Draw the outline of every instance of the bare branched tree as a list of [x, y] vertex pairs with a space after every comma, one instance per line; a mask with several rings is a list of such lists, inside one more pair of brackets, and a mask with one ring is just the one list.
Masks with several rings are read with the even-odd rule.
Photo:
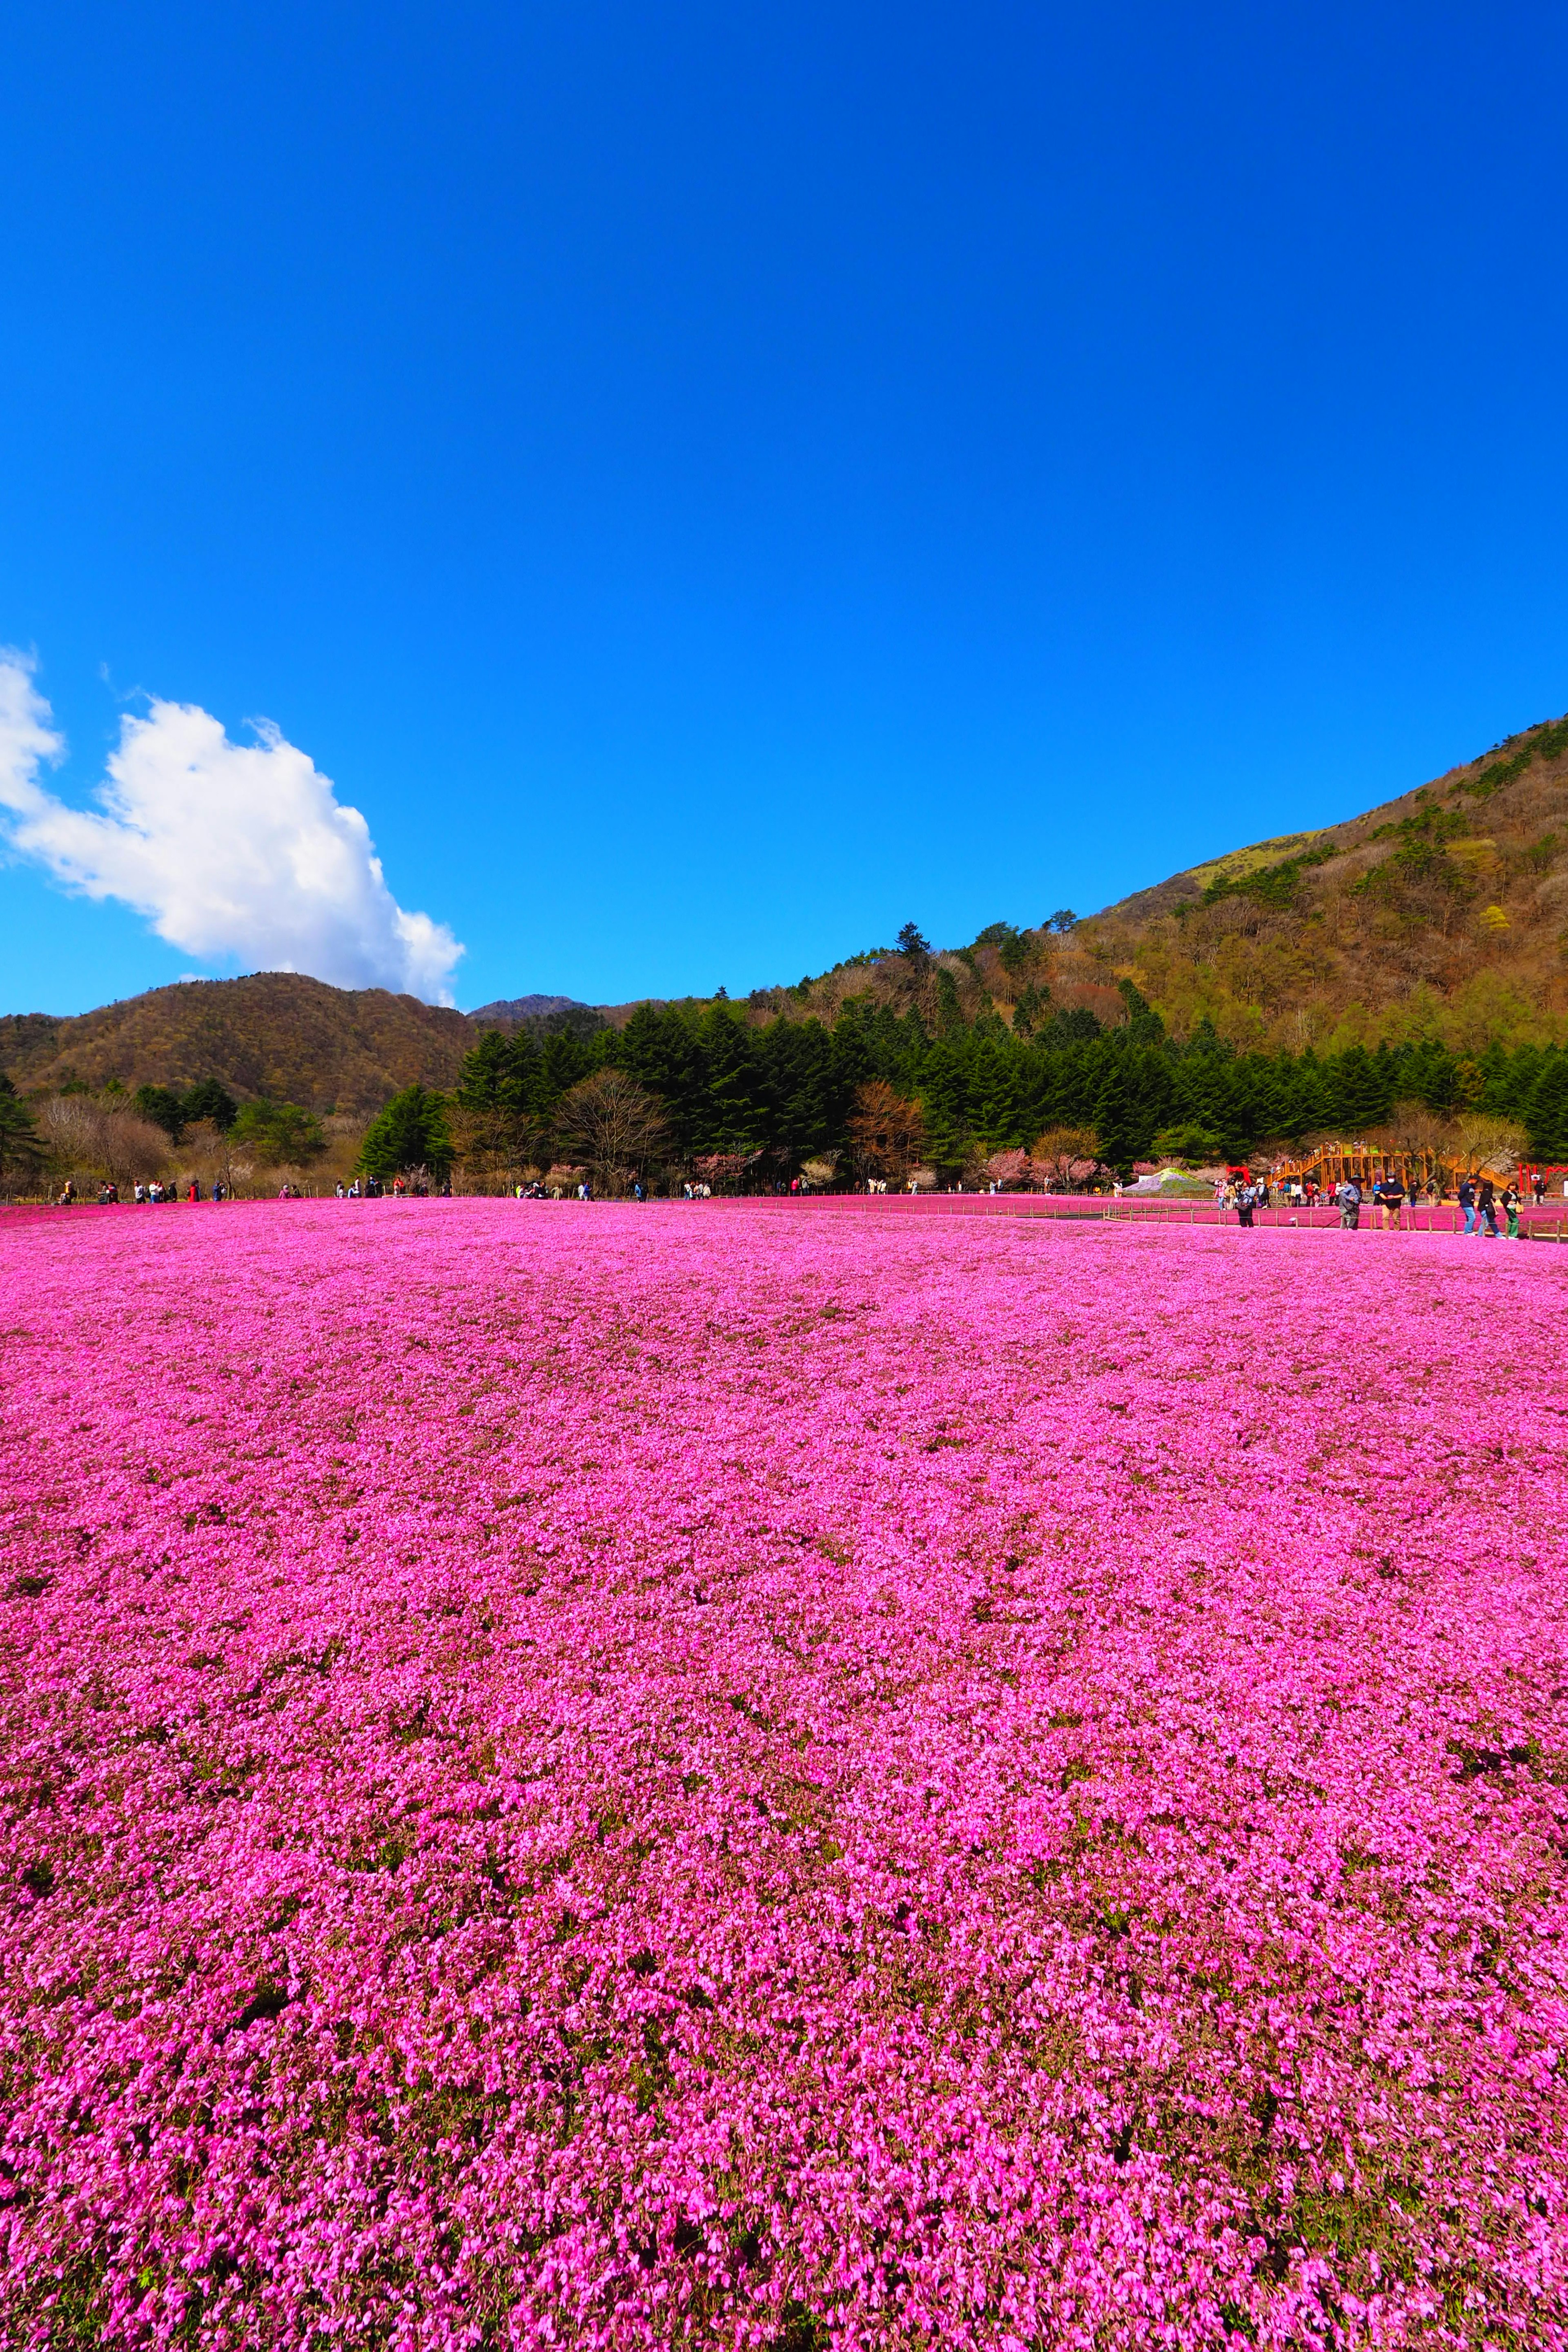
[[658, 1098], [625, 1072], [607, 1067], [582, 1080], [567, 1093], [555, 1112], [554, 1124], [558, 1138], [580, 1155], [593, 1171], [595, 1181], [607, 1191], [620, 1191], [662, 1152], [668, 1132], [663, 1108]]
[[231, 1133], [205, 1118], [187, 1127], [179, 1152], [184, 1182], [195, 1177], [209, 1191], [218, 1181], [232, 1194], [237, 1182], [251, 1172], [250, 1161], [237, 1157]]
[[1458, 1131], [1462, 1153], [1468, 1168], [1501, 1176], [1510, 1174], [1525, 1151], [1525, 1131], [1518, 1125], [1500, 1117], [1478, 1113], [1466, 1116], [1459, 1121]]
[[873, 1078], [858, 1089], [855, 1112], [847, 1123], [858, 1163], [868, 1174], [901, 1181], [923, 1152], [926, 1138], [925, 1118], [919, 1102], [901, 1097], [887, 1080]]
[[1376, 1149], [1398, 1156], [1438, 1155], [1450, 1149], [1453, 1137], [1452, 1124], [1417, 1100], [1405, 1100], [1395, 1105], [1385, 1126], [1374, 1131], [1371, 1139]]
[[107, 1106], [84, 1094], [53, 1097], [44, 1107], [41, 1126], [47, 1145], [62, 1172], [79, 1180], [89, 1175], [106, 1177], [118, 1185], [128, 1185], [160, 1174], [168, 1157], [169, 1140], [165, 1131], [127, 1108]]
[[544, 1142], [536, 1121], [508, 1108], [485, 1106], [474, 1109], [459, 1101], [448, 1114], [448, 1122], [461, 1177], [460, 1190], [476, 1193], [509, 1192], [535, 1160]]

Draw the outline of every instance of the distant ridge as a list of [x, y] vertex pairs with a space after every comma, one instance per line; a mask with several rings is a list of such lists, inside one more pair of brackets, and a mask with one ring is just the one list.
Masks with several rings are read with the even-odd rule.
[[564, 995], [530, 994], [510, 1000], [496, 1000], [468, 1013], [466, 1017], [481, 1029], [514, 1030], [528, 1023], [542, 1020], [553, 1013], [569, 1011], [586, 1011], [592, 1009]]
[[[1558, 1042], [1568, 1024], [1568, 719], [1537, 723], [1440, 778], [1359, 816], [1235, 849], [1144, 888], [1091, 918], [992, 923], [959, 950], [867, 950], [791, 985], [758, 989], [731, 1011], [751, 1021], [816, 1019], [830, 1026], [852, 1002], [917, 1014], [937, 1034], [982, 1021], [1026, 1035], [1059, 1013], [1113, 1024], [1130, 1018], [1128, 989], [1149, 1003], [1178, 1041], [1208, 1024], [1230, 1045], [1294, 1052], [1432, 1038], [1468, 1055], [1495, 1044]], [[213, 1076], [241, 1099], [268, 1095], [326, 1115], [368, 1116], [410, 1082], [449, 1088], [466, 1054], [485, 1029], [582, 1035], [624, 1026], [640, 1001], [598, 1007], [544, 992], [493, 1002], [468, 1014], [382, 990], [346, 992], [300, 975], [265, 973], [230, 981], [180, 982], [71, 1018], [32, 1013], [0, 1016], [0, 1067], [25, 1094], [149, 1083], [180, 1088]]]
[[22, 1092], [54, 1091], [76, 1082], [98, 1090], [111, 1079], [129, 1089], [144, 1083], [185, 1088], [203, 1076], [217, 1077], [237, 1098], [289, 1099], [320, 1114], [371, 1115], [395, 1092], [416, 1080], [435, 1087], [449, 1087], [477, 1033], [464, 1013], [383, 990], [342, 991], [304, 975], [263, 973], [233, 980], [180, 982], [71, 1018], [36, 1013], [0, 1016], [0, 1066]]

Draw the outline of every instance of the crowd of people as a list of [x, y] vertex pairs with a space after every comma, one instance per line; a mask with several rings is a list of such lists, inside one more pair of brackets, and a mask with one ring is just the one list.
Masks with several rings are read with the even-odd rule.
[[[1359, 1230], [1363, 1208], [1368, 1204], [1384, 1230], [1402, 1230], [1405, 1205], [1440, 1207], [1446, 1199], [1443, 1186], [1435, 1177], [1423, 1186], [1409, 1186], [1397, 1168], [1379, 1171], [1367, 1189], [1355, 1175], [1348, 1175], [1326, 1192], [1313, 1177], [1292, 1179], [1278, 1188], [1286, 1205], [1307, 1210], [1324, 1205], [1338, 1206], [1342, 1230]], [[1456, 1193], [1465, 1235], [1503, 1237], [1499, 1213], [1506, 1222], [1506, 1238], [1521, 1238], [1520, 1212], [1524, 1194], [1512, 1178], [1500, 1181], [1486, 1172], [1462, 1175]], [[1236, 1211], [1241, 1226], [1251, 1227], [1255, 1209], [1271, 1205], [1271, 1188], [1267, 1178], [1255, 1179], [1244, 1171], [1215, 1185], [1215, 1207]], [[1544, 1180], [1537, 1171], [1530, 1182], [1537, 1204], [1544, 1198]]]
[[333, 1196], [342, 1201], [387, 1197], [401, 1198], [451, 1197], [450, 1181], [433, 1183], [418, 1171], [407, 1175], [398, 1173], [389, 1185], [374, 1174], [352, 1179], [347, 1185], [340, 1179], [335, 1184]]
[[[155, 1179], [146, 1182], [137, 1181], [132, 1187], [132, 1199], [134, 1205], [159, 1205], [181, 1200], [195, 1202], [208, 1198], [218, 1203], [232, 1197], [231, 1189], [216, 1180], [207, 1192], [198, 1179], [188, 1180], [183, 1193], [177, 1184], [164, 1184]], [[120, 1205], [121, 1189], [115, 1181], [106, 1180], [98, 1186], [95, 1203], [100, 1206]], [[80, 1198], [73, 1179], [68, 1177], [56, 1199], [57, 1206], [75, 1206]]]
[[[1388, 1167], [1373, 1176], [1369, 1189], [1353, 1174], [1325, 1189], [1312, 1174], [1272, 1184], [1268, 1174], [1230, 1171], [1214, 1185], [1214, 1205], [1220, 1213], [1234, 1213], [1241, 1228], [1252, 1229], [1256, 1212], [1277, 1205], [1304, 1211], [1338, 1206], [1342, 1229], [1356, 1231], [1368, 1201], [1384, 1231], [1402, 1229], [1405, 1205], [1440, 1207], [1447, 1196], [1437, 1179], [1408, 1187], [1400, 1171]], [[1521, 1239], [1520, 1212], [1524, 1196], [1518, 1182], [1482, 1173], [1462, 1175], [1456, 1189], [1464, 1235]], [[450, 1181], [431, 1184], [421, 1171], [396, 1175], [388, 1185], [374, 1175], [335, 1182], [336, 1199], [450, 1197]], [[193, 1176], [183, 1189], [155, 1180], [133, 1184], [132, 1200], [136, 1205], [158, 1205], [179, 1200], [221, 1202], [233, 1197], [231, 1188], [217, 1179], [207, 1190]], [[515, 1184], [513, 1196], [520, 1201], [562, 1196], [537, 1180]], [[106, 1180], [96, 1191], [98, 1206], [119, 1205], [121, 1197], [118, 1184]], [[686, 1181], [681, 1193], [688, 1202], [712, 1198], [708, 1183]], [[80, 1200], [73, 1179], [66, 1179], [56, 1205], [71, 1207]], [[1544, 1199], [1544, 1178], [1533, 1170], [1526, 1180], [1537, 1205]], [[575, 1199], [586, 1202], [595, 1199], [592, 1182], [584, 1177], [575, 1186]], [[286, 1181], [279, 1189], [279, 1199], [304, 1198], [299, 1185]], [[647, 1197], [641, 1181], [632, 1182], [629, 1196], [639, 1202]], [[886, 1181], [868, 1180], [867, 1192], [887, 1193]], [[809, 1189], [798, 1177], [788, 1187], [791, 1193]]]

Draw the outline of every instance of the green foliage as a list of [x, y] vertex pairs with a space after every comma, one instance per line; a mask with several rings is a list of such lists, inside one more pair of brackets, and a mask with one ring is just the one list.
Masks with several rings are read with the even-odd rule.
[[358, 1163], [363, 1173], [384, 1180], [420, 1167], [439, 1181], [448, 1175], [455, 1151], [447, 1119], [446, 1098], [416, 1083], [395, 1094], [366, 1131]]
[[497, 1112], [512, 1107], [515, 1087], [515, 1066], [511, 1044], [502, 1032], [489, 1030], [463, 1061], [454, 1096], [461, 1108], [473, 1112]]
[[1429, 803], [1411, 816], [1376, 827], [1370, 837], [1374, 840], [1394, 836], [1404, 843], [1424, 842], [1436, 845], [1462, 836], [1468, 831], [1469, 820], [1462, 812], [1440, 809]]
[[301, 1166], [321, 1156], [326, 1147], [326, 1137], [318, 1118], [295, 1104], [276, 1104], [263, 1099], [246, 1105], [238, 1113], [229, 1132], [234, 1144], [248, 1149], [264, 1166]]
[[1340, 853], [1338, 846], [1321, 846], [1245, 873], [1215, 876], [1204, 890], [1201, 904], [1205, 908], [1233, 898], [1248, 898], [1274, 911], [1288, 911], [1297, 905], [1300, 878], [1305, 872], [1324, 864]]
[[1052, 1001], [1050, 988], [1027, 982], [1020, 991], [1015, 1003], [1013, 1030], [1015, 1036], [1026, 1039], [1050, 1017]]
[[182, 1105], [184, 1122], [191, 1124], [208, 1119], [225, 1133], [232, 1127], [237, 1115], [237, 1104], [218, 1080], [210, 1077], [195, 1083], [184, 1096]]
[[990, 947], [995, 950], [1005, 971], [1012, 976], [1026, 969], [1030, 960], [1029, 943], [1016, 927], [1005, 921], [998, 921], [984, 927], [973, 943], [975, 947]]
[[0, 1183], [10, 1177], [31, 1175], [41, 1162], [42, 1151], [31, 1114], [16, 1094], [11, 1079], [0, 1072]]
[[1190, 1166], [1211, 1166], [1219, 1162], [1224, 1150], [1222, 1139], [1195, 1121], [1187, 1121], [1161, 1130], [1153, 1139], [1152, 1156], [1159, 1160], [1174, 1161]]
[[1162, 1019], [1131, 980], [1124, 978], [1118, 982], [1118, 989], [1126, 1010], [1128, 1034], [1132, 1042], [1142, 1045], [1156, 1045], [1163, 1041], [1165, 1031]]
[[[1492, 761], [1477, 775], [1455, 787], [1456, 796], [1467, 796], [1484, 801], [1512, 782], [1537, 760], [1552, 761], [1568, 748], [1568, 717], [1540, 727], [1522, 740], [1516, 736], [1500, 748], [1510, 753], [1506, 759]], [[1514, 742], [1519, 744], [1518, 751], [1510, 751]]]
[[1546, 1055], [1524, 1108], [1530, 1154], [1539, 1163], [1568, 1165], [1568, 1055], [1552, 1051]]
[[539, 1045], [527, 1036], [483, 1039], [465, 1063], [457, 1099], [471, 1117], [510, 1108], [542, 1144], [566, 1087], [595, 1067], [621, 1067], [660, 1099], [673, 1160], [720, 1151], [752, 1154], [749, 1181], [772, 1181], [816, 1154], [848, 1150], [848, 1122], [859, 1086], [877, 1078], [922, 1105], [931, 1164], [955, 1177], [971, 1150], [1026, 1149], [1041, 1131], [1059, 1124], [1096, 1128], [1107, 1163], [1125, 1168], [1174, 1131], [1196, 1130], [1185, 1157], [1246, 1159], [1264, 1141], [1299, 1139], [1333, 1129], [1352, 1137], [1385, 1123], [1395, 1102], [1418, 1102], [1445, 1118], [1469, 1105], [1521, 1120], [1557, 1056], [1527, 1047], [1463, 1060], [1434, 1039], [1371, 1053], [1359, 1046], [1333, 1055], [1239, 1053], [1205, 1022], [1184, 1045], [1173, 1042], [1131, 982], [1121, 987], [1125, 1021], [1105, 1028], [1088, 1009], [1054, 1007], [1047, 991], [1020, 992], [1010, 1033], [994, 1013], [966, 1024], [951, 969], [936, 965], [935, 1034], [914, 1012], [901, 1014], [867, 997], [849, 998], [831, 1031], [815, 1020], [753, 1021], [736, 1005], [640, 1005], [622, 1031]]
[[163, 1129], [169, 1136], [172, 1142], [178, 1143], [184, 1134], [188, 1117], [184, 1098], [166, 1087], [143, 1084], [136, 1089], [132, 1098], [132, 1107], [138, 1115]]
[[1427, 804], [1410, 816], [1377, 829], [1372, 838], [1395, 837], [1398, 845], [1392, 856], [1364, 875], [1352, 887], [1354, 892], [1395, 903], [1407, 886], [1436, 886], [1456, 898], [1470, 895], [1472, 882], [1457, 862], [1447, 854], [1446, 845], [1466, 835], [1469, 825], [1464, 814]]
[[963, 1010], [957, 983], [950, 968], [944, 965], [939, 969], [937, 975], [937, 1019], [940, 1034], [950, 1035], [960, 1034], [964, 1026]]

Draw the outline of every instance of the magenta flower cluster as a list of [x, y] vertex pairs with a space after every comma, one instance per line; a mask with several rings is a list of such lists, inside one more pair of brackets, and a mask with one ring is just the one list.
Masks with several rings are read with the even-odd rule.
[[1567, 2347], [1568, 2014], [1568, 1404], [1560, 1368], [1568, 1252], [1423, 1237], [791, 1215], [763, 1209], [384, 1201], [1, 1223], [5, 1528], [0, 1939], [0, 2336], [16, 2346], [381, 2347]]

